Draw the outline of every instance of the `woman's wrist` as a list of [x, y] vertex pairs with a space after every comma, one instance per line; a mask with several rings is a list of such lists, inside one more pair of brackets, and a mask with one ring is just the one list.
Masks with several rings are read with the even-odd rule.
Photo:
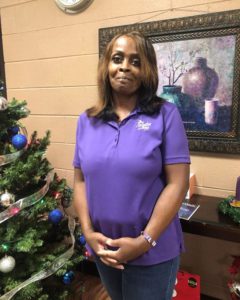
[[152, 247], [154, 247], [158, 244], [156, 242], [147, 232], [143, 231], [142, 230], [141, 234], [144, 238], [151, 246]]
[[147, 242], [143, 236], [143, 235], [140, 234], [140, 235], [136, 238], [139, 244], [139, 248], [140, 246], [142, 250], [143, 248], [143, 252], [147, 252], [151, 247], [151, 245]]
[[87, 240], [87, 236], [95, 232], [93, 228], [91, 227], [87, 227], [89, 228], [82, 228], [83, 235], [84, 235]]

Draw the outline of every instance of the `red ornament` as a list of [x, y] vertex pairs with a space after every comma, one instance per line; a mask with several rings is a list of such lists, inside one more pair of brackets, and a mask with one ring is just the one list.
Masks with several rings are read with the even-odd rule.
[[88, 258], [92, 255], [89, 253], [90, 252], [86, 250], [84, 253], [84, 255], [87, 259]]
[[53, 190], [52, 194], [56, 200], [61, 198], [62, 194], [60, 192], [54, 191]]

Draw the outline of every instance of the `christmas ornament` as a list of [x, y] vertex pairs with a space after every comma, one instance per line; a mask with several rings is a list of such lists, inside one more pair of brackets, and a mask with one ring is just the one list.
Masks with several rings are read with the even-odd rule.
[[71, 199], [64, 197], [61, 199], [61, 203], [64, 208], [68, 208], [71, 204]]
[[86, 250], [84, 254], [85, 258], [86, 259], [87, 259], [91, 256], [90, 252]]
[[57, 224], [60, 222], [63, 217], [63, 212], [62, 214], [61, 210], [57, 209], [52, 210], [49, 214], [49, 219], [52, 223]]
[[71, 206], [72, 198], [73, 194], [73, 190], [69, 188], [65, 188], [62, 194], [61, 201], [62, 206], [65, 208], [67, 208]]
[[7, 99], [1, 96], [0, 97], [0, 111], [2, 111], [6, 110], [8, 106], [8, 102]]
[[13, 126], [8, 129], [8, 134], [12, 136], [17, 135], [19, 131], [19, 126], [15, 125], [17, 126]]
[[1, 206], [6, 207], [10, 206], [13, 202], [14, 204], [14, 199], [15, 199], [14, 195], [9, 193], [6, 191], [5, 193], [0, 196], [0, 202]]
[[56, 200], [61, 198], [61, 193], [56, 191], [55, 191], [53, 192], [52, 193], [52, 194]]
[[4, 273], [6, 273], [11, 272], [14, 268], [16, 263], [14, 258], [11, 256], [7, 256], [3, 257], [0, 261], [0, 271]]
[[83, 246], [87, 243], [86, 242], [84, 235], [81, 235], [77, 237], [77, 243], [82, 246]]
[[63, 277], [63, 280], [64, 284], [69, 284], [73, 281], [74, 277], [74, 272], [72, 271], [68, 271], [70, 272], [66, 272]]
[[12, 144], [14, 147], [15, 148], [18, 150], [22, 149], [23, 148], [24, 148], [27, 143], [27, 139], [25, 135], [21, 134], [17, 134], [13, 136], [12, 140]]

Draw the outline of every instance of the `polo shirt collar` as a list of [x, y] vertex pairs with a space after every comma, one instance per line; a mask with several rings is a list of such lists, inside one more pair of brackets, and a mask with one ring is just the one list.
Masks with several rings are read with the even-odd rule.
[[119, 123], [118, 123], [115, 121], [107, 121], [106, 123], [116, 128], [117, 128], [122, 125], [126, 123], [128, 119], [129, 119], [136, 115], [141, 113], [142, 111], [140, 107], [138, 105], [128, 116]]

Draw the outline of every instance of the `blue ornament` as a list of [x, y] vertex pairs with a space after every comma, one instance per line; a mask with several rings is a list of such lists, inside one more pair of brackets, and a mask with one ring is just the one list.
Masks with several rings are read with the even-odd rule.
[[19, 130], [19, 126], [16, 125], [11, 127], [8, 129], [8, 132], [11, 136], [16, 135], [18, 134]]
[[77, 243], [80, 245], [84, 246], [86, 244], [86, 240], [84, 236], [85, 235], [81, 235], [77, 237]]
[[52, 210], [49, 214], [49, 219], [52, 223], [57, 224], [60, 222], [63, 217], [63, 215], [62, 211], [58, 209], [56, 209]]
[[66, 272], [63, 276], [63, 280], [64, 284], [69, 284], [73, 281], [74, 277], [74, 272], [72, 271], [68, 271], [70, 272]]
[[12, 144], [14, 147], [15, 148], [18, 150], [22, 149], [23, 148], [24, 148], [27, 143], [27, 139], [25, 135], [21, 134], [17, 134], [13, 136], [12, 140]]

